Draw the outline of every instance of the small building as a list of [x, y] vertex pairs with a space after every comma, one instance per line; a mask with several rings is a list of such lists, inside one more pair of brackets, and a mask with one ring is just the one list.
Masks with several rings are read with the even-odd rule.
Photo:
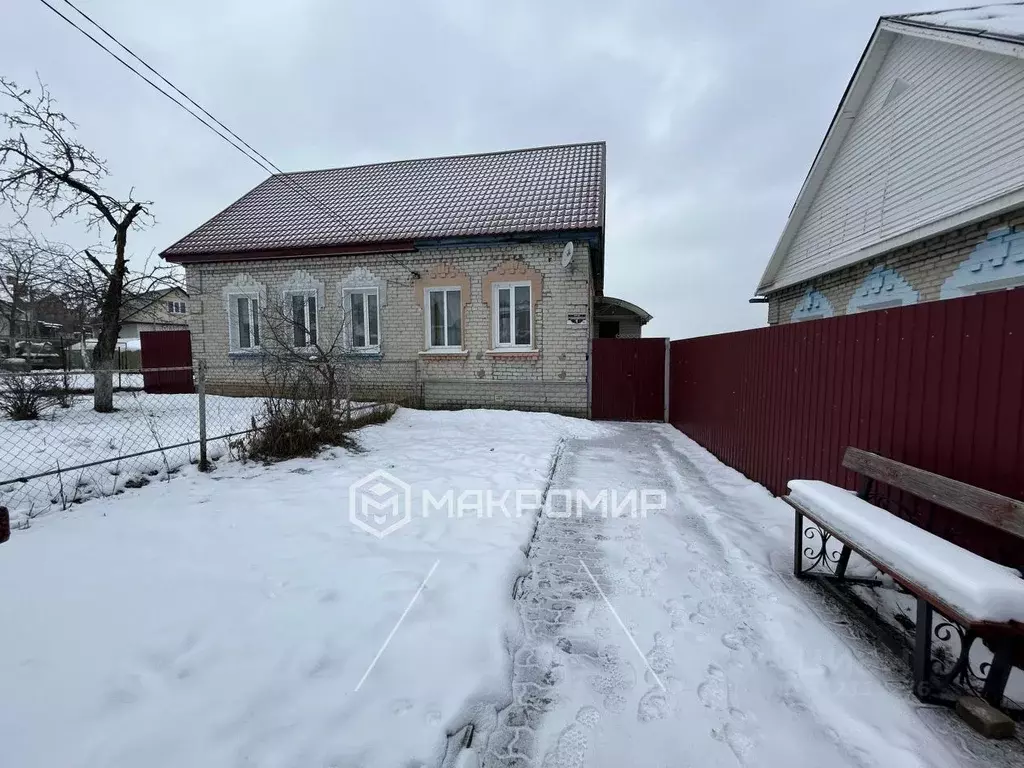
[[123, 306], [121, 314], [121, 331], [118, 339], [140, 339], [140, 331], [156, 331], [183, 330], [188, 328], [188, 293], [180, 287], [171, 287], [145, 293], [128, 299]]
[[[229, 394], [250, 394], [257, 386], [263, 362], [280, 347], [338, 356], [357, 395], [415, 400], [429, 407], [505, 407], [588, 415], [589, 340], [595, 332], [595, 299], [602, 296], [604, 268], [605, 143], [601, 142], [434, 158], [274, 175], [161, 254], [186, 269], [193, 356], [207, 361], [207, 390]], [[646, 313], [615, 299], [620, 329], [631, 333]], [[286, 339], [271, 331], [283, 314], [288, 329]]]
[[837, 110], [756, 291], [768, 300], [771, 325], [951, 298], [1024, 285], [1024, 4], [1005, 4], [978, 8], [881, 17]]
[[642, 334], [642, 327], [652, 319], [651, 315], [636, 305], [621, 299], [605, 296], [594, 299], [594, 320], [596, 327], [595, 338], [640, 338]]

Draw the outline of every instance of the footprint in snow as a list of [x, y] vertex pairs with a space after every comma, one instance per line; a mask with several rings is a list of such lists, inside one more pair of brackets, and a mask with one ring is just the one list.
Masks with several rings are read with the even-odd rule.
[[600, 719], [600, 714], [595, 707], [585, 706], [578, 711], [574, 722], [562, 730], [554, 747], [546, 753], [541, 768], [583, 768], [586, 763], [586, 757], [590, 732]]

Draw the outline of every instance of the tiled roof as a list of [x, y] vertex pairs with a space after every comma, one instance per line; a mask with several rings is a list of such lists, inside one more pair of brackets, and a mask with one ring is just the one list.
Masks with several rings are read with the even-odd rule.
[[600, 142], [482, 154], [434, 158], [274, 175], [162, 253], [166, 256], [323, 247], [351, 244], [500, 234], [593, 229], [603, 226], [605, 144]]

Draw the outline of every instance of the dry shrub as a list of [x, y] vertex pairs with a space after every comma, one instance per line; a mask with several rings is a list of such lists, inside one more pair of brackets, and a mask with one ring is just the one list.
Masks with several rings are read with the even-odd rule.
[[12, 420], [19, 421], [40, 419], [47, 411], [65, 403], [66, 392], [59, 378], [55, 376], [12, 375], [0, 375], [0, 410]]
[[273, 393], [264, 399], [261, 411], [252, 421], [253, 429], [238, 448], [244, 458], [268, 462], [314, 455], [325, 447], [336, 446], [354, 449], [357, 445], [348, 433], [362, 426], [387, 421], [395, 411], [393, 406], [381, 406], [349, 412], [343, 399], [338, 396], [338, 388], [332, 372], [326, 376], [322, 366], [291, 365], [278, 368], [268, 389]]

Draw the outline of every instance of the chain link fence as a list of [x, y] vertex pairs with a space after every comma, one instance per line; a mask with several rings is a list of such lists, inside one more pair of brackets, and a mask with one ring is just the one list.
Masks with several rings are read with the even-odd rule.
[[[113, 372], [114, 412], [101, 414], [93, 410], [94, 374], [84, 371], [0, 372], [0, 505], [9, 508], [15, 527], [29, 526], [33, 518], [54, 508], [65, 509], [76, 503], [169, 479], [190, 464], [204, 465], [239, 453], [240, 440], [259, 427], [267, 397], [281, 395], [257, 369], [226, 366], [211, 368], [200, 362], [196, 367], [145, 369]], [[381, 403], [418, 404], [418, 387], [398, 371], [374, 366], [363, 369], [359, 395], [374, 394], [370, 399], [342, 399], [345, 418], [354, 423]], [[340, 374], [340, 393], [355, 391], [353, 376]], [[33, 402], [40, 410], [36, 419], [14, 410]]]

